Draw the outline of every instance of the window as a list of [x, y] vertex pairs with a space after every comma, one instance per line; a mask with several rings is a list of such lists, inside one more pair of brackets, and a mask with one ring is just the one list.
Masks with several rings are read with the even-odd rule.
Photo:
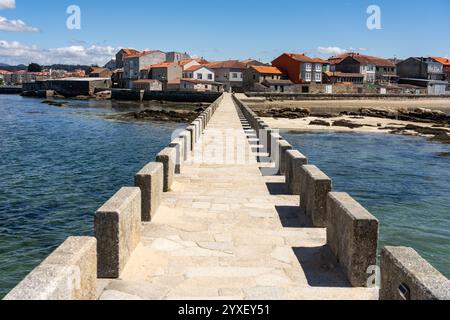
[[232, 77], [233, 79], [237, 79], [238, 78], [238, 74], [236, 73], [232, 73]]
[[321, 80], [321, 74], [319, 73], [315, 73], [315, 80], [316, 82], [320, 82]]
[[305, 80], [307, 81], [311, 81], [311, 73], [307, 72], [306, 74], [305, 72]]
[[205, 89], [208, 89], [208, 85], [205, 85]]
[[320, 64], [316, 64], [315, 67], [315, 71], [317, 72], [321, 72], [322, 68]]
[[212, 80], [213, 79], [213, 75], [212, 74], [208, 74], [208, 80]]
[[308, 71], [312, 71], [312, 65], [310, 63], [306, 63], [308, 64], [305, 64], [305, 70]]
[[197, 75], [197, 79], [200, 80], [204, 79], [203, 78], [203, 74], [199, 73]]

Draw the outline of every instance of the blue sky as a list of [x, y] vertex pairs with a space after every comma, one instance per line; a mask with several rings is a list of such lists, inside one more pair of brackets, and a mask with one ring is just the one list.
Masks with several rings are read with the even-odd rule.
[[[179, 50], [210, 59], [242, 59], [250, 57], [270, 61], [284, 51], [305, 52], [309, 55], [327, 57], [341, 50], [357, 49], [364, 53], [386, 57], [407, 57], [413, 55], [429, 55], [450, 56], [449, 34], [450, 30], [450, 0], [417, 1], [413, 0], [324, 0], [320, 1], [284, 0], [273, 1], [239, 0], [218, 1], [196, 0], [189, 1], [131, 0], [126, 1], [108, 0], [0, 0], [0, 6], [15, 3], [15, 8], [0, 10], [0, 62], [15, 63], [26, 63], [32, 60], [67, 62], [78, 60], [83, 63], [100, 63], [107, 59], [115, 49], [123, 46], [144, 49]], [[382, 30], [370, 30], [366, 27], [367, 7], [374, 4], [381, 8]], [[78, 5], [81, 9], [81, 30], [70, 30], [66, 28], [67, 15], [66, 10], [69, 5]], [[28, 32], [1, 31], [11, 24]]]

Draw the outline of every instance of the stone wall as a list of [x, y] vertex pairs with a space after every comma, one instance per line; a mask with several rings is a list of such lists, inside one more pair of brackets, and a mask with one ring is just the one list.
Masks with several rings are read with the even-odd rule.
[[92, 300], [96, 299], [97, 292], [97, 262], [96, 239], [91, 237], [70, 237], [49, 256], [37, 267], [6, 296], [3, 300]]
[[[164, 186], [164, 180], [171, 181], [177, 173], [177, 167], [180, 171], [183, 162], [190, 159], [197, 143], [223, 98], [221, 94], [206, 110], [201, 113], [194, 123], [184, 130], [180, 131], [178, 135], [165, 150], [170, 152], [163, 152], [158, 155], [167, 155], [170, 165], [165, 168], [164, 163], [154, 162], [149, 163], [135, 175], [135, 187], [123, 187], [96, 212], [94, 221], [95, 233], [95, 238], [83, 237], [71, 237], [65, 242], [39, 266], [34, 270], [4, 298], [8, 300], [88, 300], [97, 298], [97, 278], [115, 279], [119, 278], [133, 252], [140, 242], [142, 222], [150, 222], [157, 213], [160, 205]], [[194, 135], [190, 133], [189, 128], [193, 129]]]
[[400, 247], [385, 247], [382, 252], [381, 257], [381, 281], [380, 300], [450, 300], [450, 281], [433, 267], [414, 250], [412, 248]]
[[[278, 130], [270, 128], [256, 114], [251, 108], [235, 97], [236, 103], [252, 128], [257, 132], [260, 139], [260, 144], [264, 142], [266, 151], [271, 155], [272, 161], [285, 161], [285, 169], [283, 174], [286, 179], [287, 189], [290, 194], [300, 195], [298, 213], [301, 218], [308, 216], [311, 226], [326, 228], [327, 236], [327, 244], [325, 252], [332, 266], [335, 262], [347, 276], [349, 282], [352, 286], [359, 287], [372, 286], [371, 280], [372, 270], [376, 269], [379, 225], [378, 220], [348, 194], [332, 192], [332, 182], [319, 168], [309, 165], [306, 157], [296, 150], [286, 149], [280, 150], [280, 141], [284, 140]], [[433, 268], [412, 249], [387, 247], [383, 251], [381, 262], [381, 299], [405, 299], [405, 294], [399, 294], [404, 290], [407, 299], [432, 299], [449, 300], [449, 280], [443, 276]], [[265, 96], [285, 99], [286, 94], [257, 95], [253, 96]], [[306, 95], [286, 95], [295, 98], [303, 99]], [[282, 152], [285, 156], [276, 154]]]

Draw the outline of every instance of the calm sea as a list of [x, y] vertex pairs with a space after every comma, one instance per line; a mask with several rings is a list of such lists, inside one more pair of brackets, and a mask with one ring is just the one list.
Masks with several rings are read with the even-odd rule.
[[[40, 99], [35, 99], [0, 95], [0, 298], [4, 295], [61, 243], [70, 235], [93, 235], [93, 213], [121, 187], [132, 185], [135, 173], [147, 163], [152, 161], [157, 153], [170, 142], [171, 132], [181, 124], [153, 123], [125, 123], [105, 120], [104, 115], [119, 111], [111, 106], [111, 102], [71, 102], [72, 108], [59, 108], [42, 104]], [[121, 104], [118, 110], [123, 111], [137, 105], [129, 104]]]
[[293, 133], [283, 132], [282, 135], [297, 149], [308, 157], [311, 164], [316, 165], [333, 179], [334, 191], [348, 192], [380, 220], [380, 246], [388, 245], [413, 247], [436, 268], [450, 278], [450, 159], [437, 156], [440, 152], [450, 151], [449, 145], [428, 142], [425, 138], [380, 134], [338, 133]]

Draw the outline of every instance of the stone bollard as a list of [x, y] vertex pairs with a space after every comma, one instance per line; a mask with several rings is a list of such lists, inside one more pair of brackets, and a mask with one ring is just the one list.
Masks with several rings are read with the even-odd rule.
[[331, 179], [315, 166], [311, 165], [304, 165], [300, 171], [300, 214], [303, 213], [310, 218], [314, 227], [318, 227], [325, 228], [327, 225], [327, 211], [326, 213], [327, 197], [328, 193], [332, 191], [332, 183]]
[[275, 132], [271, 131], [269, 140], [270, 142], [270, 152], [269, 150], [270, 156], [273, 162], [278, 163], [278, 167], [279, 167], [280, 159], [279, 149], [278, 145], [278, 141], [282, 139], [282, 138], [278, 132]]
[[169, 145], [170, 148], [175, 148], [176, 150], [175, 174], [181, 174], [181, 171], [182, 163], [184, 160], [185, 154], [184, 156], [185, 151], [184, 150], [184, 141], [180, 138], [175, 138]]
[[159, 162], [163, 164], [164, 168], [164, 192], [169, 192], [174, 180], [176, 161], [176, 149], [174, 148], [165, 148], [158, 154], [156, 158], [156, 162]]
[[148, 164], [141, 170], [136, 174], [135, 179], [135, 186], [140, 188], [141, 192], [142, 203], [141, 208], [142, 211], [141, 216], [141, 221], [146, 222], [150, 222], [155, 215], [157, 210], [160, 207], [163, 190], [164, 185], [163, 164], [153, 162]]
[[98, 265], [98, 278], [109, 278], [114, 279], [119, 277], [132, 253], [140, 241], [141, 237], [141, 192], [139, 188], [135, 187], [125, 187], [121, 189], [98, 210], [95, 215], [95, 234], [97, 241]]
[[381, 277], [380, 300], [450, 300], [450, 281], [424, 259], [412, 248], [400, 247], [386, 247], [382, 250], [381, 257]]
[[182, 132], [181, 132], [179, 136], [183, 141], [184, 145], [184, 161], [186, 161], [190, 159], [192, 149], [191, 132], [187, 130], [186, 130]]
[[278, 142], [280, 159], [279, 168], [279, 173], [280, 175], [284, 175], [286, 174], [287, 160], [287, 151], [293, 149], [292, 145], [290, 144], [285, 140], [279, 140]]
[[97, 295], [97, 243], [95, 238], [91, 237], [70, 237], [61, 245], [37, 267], [31, 272], [12, 290], [7, 294], [4, 300], [81, 300], [95, 300]]
[[336, 259], [342, 268], [352, 286], [355, 287], [367, 287], [370, 274], [370, 267], [375, 267], [377, 262], [378, 230], [379, 224], [378, 220], [350, 196], [346, 193], [339, 193], [333, 192], [328, 194], [327, 205], [327, 244]]
[[190, 142], [190, 151], [192, 152], [194, 150], [195, 146], [195, 126], [191, 125], [189, 126], [185, 129], [189, 132], [191, 141]]
[[300, 195], [300, 181], [302, 166], [308, 164], [308, 159], [302, 154], [296, 150], [288, 150], [286, 153], [287, 157], [286, 164], [286, 183], [290, 194], [295, 195]]

